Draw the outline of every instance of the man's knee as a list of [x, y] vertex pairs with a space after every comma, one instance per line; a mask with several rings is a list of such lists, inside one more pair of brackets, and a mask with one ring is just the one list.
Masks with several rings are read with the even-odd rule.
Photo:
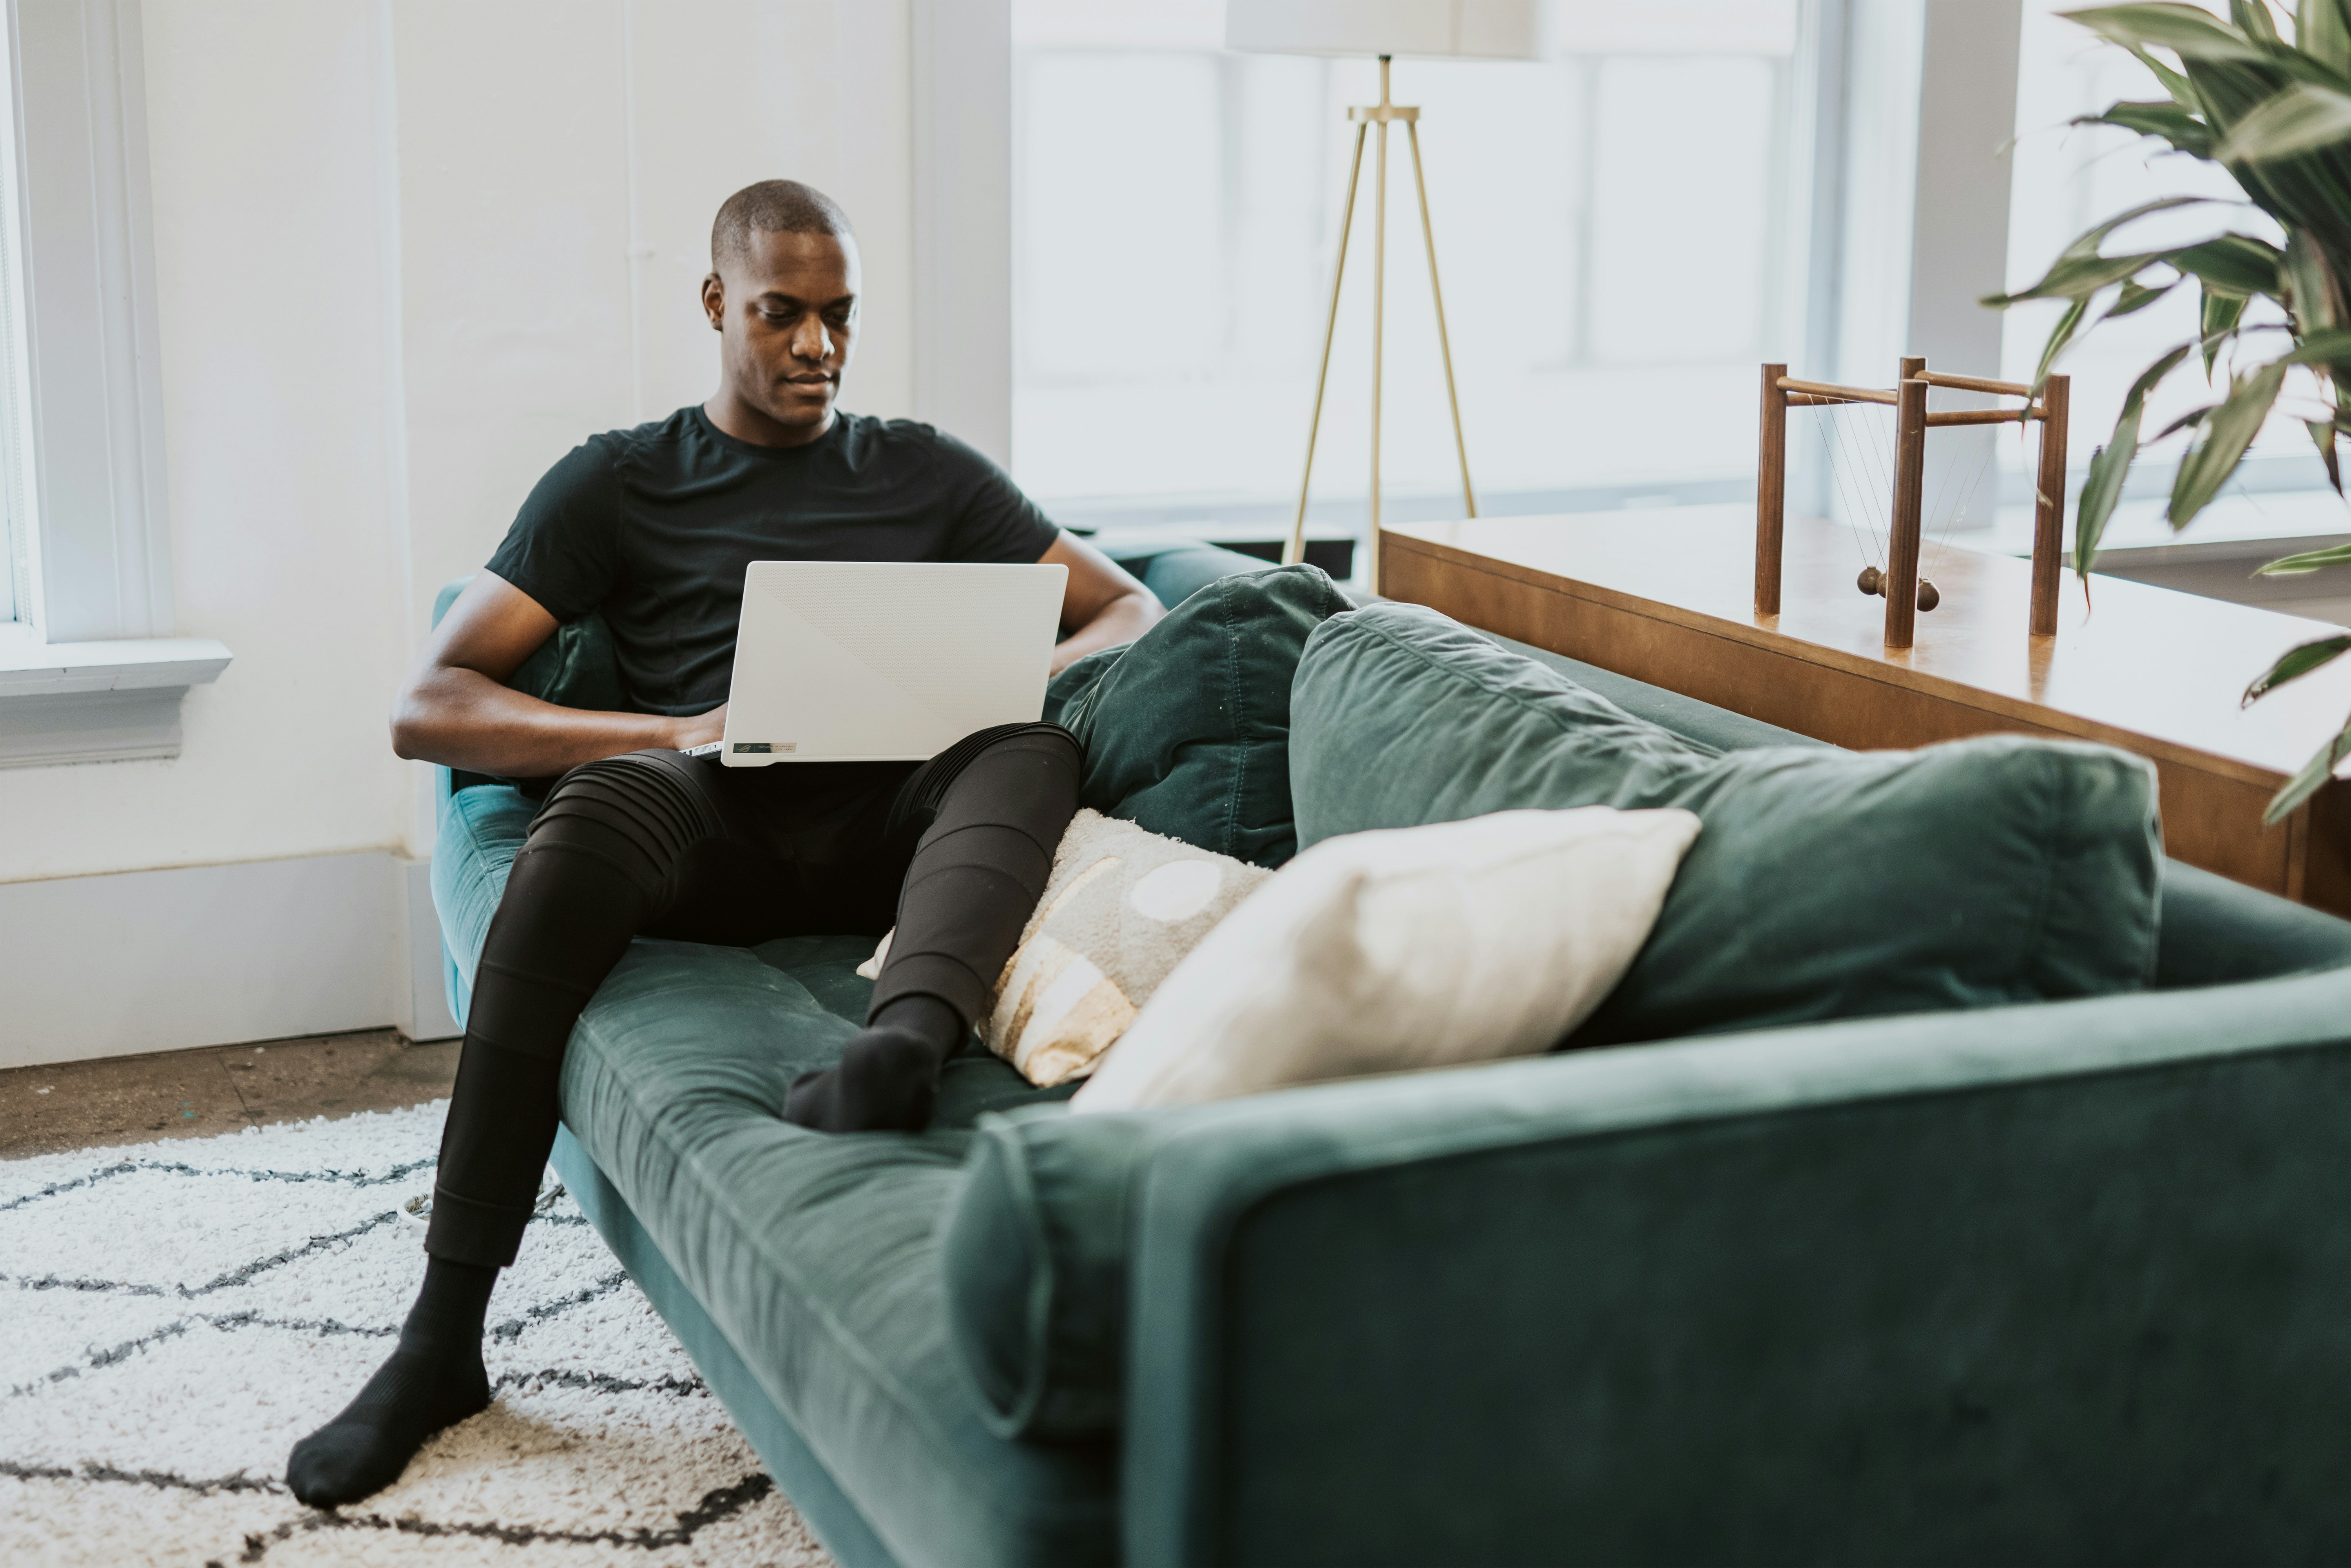
[[720, 820], [693, 762], [674, 751], [643, 751], [591, 761], [570, 769], [555, 783], [532, 822], [523, 853], [556, 852], [587, 854], [618, 866], [649, 898], [657, 894], [690, 847], [722, 831]]

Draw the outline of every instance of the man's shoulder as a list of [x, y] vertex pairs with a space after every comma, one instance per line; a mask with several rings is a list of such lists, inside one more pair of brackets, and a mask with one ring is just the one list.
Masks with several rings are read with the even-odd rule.
[[872, 462], [918, 463], [929, 471], [958, 476], [987, 471], [995, 466], [989, 458], [955, 435], [924, 421], [859, 414], [843, 411], [836, 415], [841, 425], [841, 449], [852, 465], [862, 467]]
[[668, 454], [698, 434], [695, 405], [687, 405], [659, 420], [591, 434], [584, 441], [580, 450], [594, 454], [599, 460], [612, 465]]

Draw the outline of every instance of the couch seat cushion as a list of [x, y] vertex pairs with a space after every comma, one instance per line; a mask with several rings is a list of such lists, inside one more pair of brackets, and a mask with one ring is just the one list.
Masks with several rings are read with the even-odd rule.
[[782, 1123], [776, 1113], [794, 1075], [832, 1062], [861, 1019], [871, 987], [852, 973], [871, 938], [784, 938], [750, 950], [640, 940], [600, 991], [573, 1035], [563, 1075], [564, 1120], [788, 1418], [893, 1552], [906, 1563], [1106, 1563], [1117, 1555], [1115, 1450], [1111, 1442], [1048, 1446], [1010, 1441], [992, 1432], [949, 1343], [937, 1230], [958, 1184], [976, 1115], [1041, 1098], [997, 1058], [969, 1051], [948, 1067], [938, 1126], [925, 1134], [820, 1135]]
[[2154, 970], [2160, 860], [2152, 768], [2141, 758], [2107, 747], [1995, 735], [1909, 752], [1852, 752], [1813, 747], [1720, 751], [1628, 715], [1594, 693], [1426, 609], [1385, 604], [1326, 621], [1308, 645], [1293, 691], [1292, 777], [1301, 844], [1343, 832], [1452, 820], [1523, 806], [1686, 807], [1705, 822], [1647, 945], [1616, 991], [1571, 1042], [1597, 1045], [1844, 1017], [2062, 998], [2142, 988]]

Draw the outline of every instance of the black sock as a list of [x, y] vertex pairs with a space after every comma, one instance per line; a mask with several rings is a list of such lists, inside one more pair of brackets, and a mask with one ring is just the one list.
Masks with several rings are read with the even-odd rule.
[[968, 1024], [950, 1005], [934, 997], [919, 994], [898, 997], [872, 1017], [866, 1029], [849, 1041], [837, 1067], [803, 1074], [790, 1087], [783, 1119], [823, 1132], [848, 1132], [873, 1130], [918, 1131], [927, 1125], [933, 1111], [940, 1070], [967, 1035]]
[[396, 1480], [409, 1459], [430, 1436], [487, 1407], [491, 1396], [480, 1353], [486, 1310], [497, 1272], [496, 1269], [431, 1258], [421, 1289], [392, 1354], [340, 1416], [294, 1446], [286, 1471], [289, 1489], [306, 1505], [323, 1507], [357, 1500]]

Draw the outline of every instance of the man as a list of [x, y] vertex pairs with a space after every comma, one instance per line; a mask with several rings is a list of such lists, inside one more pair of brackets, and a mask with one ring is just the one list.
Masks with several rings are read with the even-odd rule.
[[[987, 458], [928, 426], [841, 413], [833, 407], [859, 321], [859, 255], [848, 222], [832, 201], [801, 183], [774, 180], [730, 196], [716, 219], [702, 303], [722, 342], [719, 392], [659, 423], [596, 437], [559, 462], [531, 494], [500, 549], [449, 610], [396, 702], [392, 729], [397, 753], [511, 779], [555, 779], [517, 858], [481, 954], [435, 1183], [425, 1280], [393, 1354], [345, 1411], [295, 1447], [287, 1476], [296, 1496], [316, 1506], [354, 1500], [391, 1482], [426, 1437], [488, 1405], [479, 1338], [496, 1271], [513, 1260], [553, 1137], [562, 1051], [581, 1009], [637, 934], [744, 945], [797, 933], [897, 931], [862, 1030], [834, 1066], [793, 1083], [782, 1116], [819, 1131], [916, 1130], [927, 1122], [940, 1067], [967, 1037], [1039, 895], [1075, 800], [1080, 757], [1068, 733], [1042, 723], [981, 731], [925, 763], [803, 763], [735, 771], [681, 753], [720, 737], [747, 562], [760, 559], [1057, 562], [1070, 569], [1054, 669], [1087, 652], [1134, 639], [1163, 612], [1146, 590], [1097, 551], [1057, 529]], [[632, 712], [581, 712], [530, 698], [502, 684], [560, 624], [596, 610], [611, 623]]]

